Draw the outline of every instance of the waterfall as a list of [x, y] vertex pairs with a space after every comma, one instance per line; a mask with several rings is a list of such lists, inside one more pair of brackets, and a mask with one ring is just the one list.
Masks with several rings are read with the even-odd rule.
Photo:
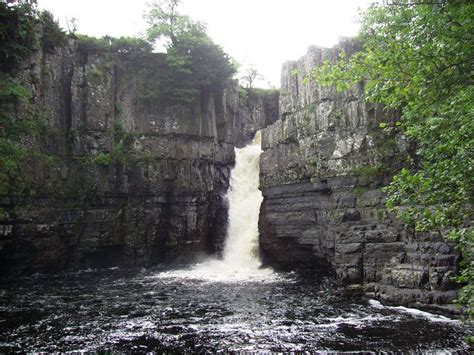
[[229, 201], [228, 226], [227, 238], [222, 259], [210, 259], [204, 262], [194, 265], [191, 269], [163, 272], [156, 276], [162, 278], [174, 278], [197, 279], [222, 282], [248, 281], [271, 282], [281, 278], [269, 268], [262, 269], [258, 253], [258, 222], [260, 206], [263, 198], [259, 188], [259, 163], [261, 152], [261, 137], [258, 131], [251, 144], [241, 149], [235, 148], [236, 158], [235, 167], [231, 170], [230, 186], [227, 196]]
[[235, 168], [231, 171], [230, 188], [228, 193], [229, 209], [229, 217], [228, 234], [224, 252], [224, 263], [236, 269], [258, 269], [260, 262], [258, 256], [258, 226], [259, 210], [263, 197], [259, 188], [259, 163], [261, 152], [261, 140], [260, 132], [258, 132], [250, 145], [240, 149], [235, 148], [236, 158]]

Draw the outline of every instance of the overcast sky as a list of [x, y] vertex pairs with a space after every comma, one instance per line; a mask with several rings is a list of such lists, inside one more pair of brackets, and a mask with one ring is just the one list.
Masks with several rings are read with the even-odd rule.
[[[208, 33], [215, 42], [223, 46], [225, 50], [241, 64], [253, 64], [265, 78], [265, 82], [260, 82], [261, 86], [273, 85], [278, 87], [280, 83], [280, 71], [282, 63], [287, 60], [294, 60], [305, 54], [308, 45], [333, 46], [340, 36], [351, 36], [357, 32], [358, 9], [366, 7], [375, 0], [183, 0], [181, 6], [182, 12], [208, 25]], [[116, 36], [130, 36], [144, 34], [146, 25], [143, 15], [149, 0], [38, 0], [39, 7], [50, 10], [65, 28], [66, 20], [74, 18], [78, 19], [78, 33], [99, 36], [107, 35]]]

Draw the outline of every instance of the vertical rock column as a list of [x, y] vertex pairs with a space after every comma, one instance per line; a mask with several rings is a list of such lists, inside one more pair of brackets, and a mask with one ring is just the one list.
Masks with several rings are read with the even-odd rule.
[[457, 270], [458, 256], [453, 247], [436, 233], [424, 234], [416, 233], [389, 214], [384, 207], [385, 195], [380, 188], [390, 182], [392, 174], [402, 167], [409, 148], [403, 137], [398, 134], [386, 134], [379, 127], [380, 122], [394, 123], [398, 118], [398, 112], [387, 111], [380, 107], [367, 105], [362, 99], [362, 85], [356, 85], [346, 92], [336, 92], [335, 87], [323, 87], [311, 80], [307, 83], [304, 79], [313, 67], [321, 65], [325, 60], [334, 61], [342, 50], [349, 55], [359, 48], [353, 40], [344, 40], [332, 49], [310, 47], [307, 55], [295, 62], [288, 62], [283, 65], [280, 99], [280, 119], [263, 131], [260, 179], [264, 199], [260, 213], [261, 248], [265, 262], [285, 268], [308, 267], [317, 269], [321, 273], [334, 274], [343, 285], [358, 285], [361, 289], [385, 301], [401, 304], [430, 303], [444, 304], [452, 300], [456, 293], [455, 286], [450, 280]]

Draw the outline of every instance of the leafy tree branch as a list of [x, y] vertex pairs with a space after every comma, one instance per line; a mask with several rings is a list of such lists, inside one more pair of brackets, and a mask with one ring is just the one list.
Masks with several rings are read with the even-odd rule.
[[388, 108], [402, 110], [401, 126], [404, 134], [416, 147], [414, 163], [399, 172], [387, 188], [388, 196], [387, 206], [397, 212], [398, 216], [414, 226], [416, 230], [437, 232], [456, 243], [463, 256], [461, 273], [458, 279], [464, 286], [458, 300], [466, 305], [471, 317], [474, 313], [474, 230], [472, 222], [473, 216], [474, 170], [474, 5], [470, 2], [453, 0], [428, 3], [405, 1], [394, 1], [388, 6], [374, 5], [364, 14], [359, 38], [363, 44], [363, 50], [348, 58], [342, 53], [338, 61], [332, 64], [328, 62], [313, 71], [313, 77], [322, 84], [335, 85], [341, 91], [356, 83], [363, 81], [366, 101], [383, 104]]

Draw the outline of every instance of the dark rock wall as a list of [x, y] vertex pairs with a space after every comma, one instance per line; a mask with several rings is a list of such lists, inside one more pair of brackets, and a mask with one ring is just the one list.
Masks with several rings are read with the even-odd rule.
[[272, 124], [278, 120], [279, 116], [279, 90], [266, 90], [250, 88], [244, 89], [234, 85], [231, 95], [227, 95], [227, 112], [234, 115], [233, 120], [233, 126], [232, 135], [236, 146], [240, 148], [251, 142], [256, 132], [257, 131]]
[[[227, 211], [225, 197], [234, 160], [234, 146], [244, 146], [258, 129], [269, 126], [262, 132], [261, 187], [264, 197], [260, 215], [261, 250], [265, 262], [287, 268], [310, 267], [321, 273], [333, 273], [344, 285], [356, 285], [386, 302], [440, 304], [451, 302], [456, 293], [452, 278], [457, 272], [458, 254], [438, 233], [418, 234], [385, 212], [382, 186], [390, 182], [390, 173], [403, 165], [410, 148], [397, 132], [381, 132], [379, 122], [396, 122], [398, 114], [365, 104], [361, 99], [362, 87], [357, 86], [344, 93], [303, 80], [311, 68], [327, 59], [334, 60], [341, 48], [351, 54], [358, 45], [348, 40], [333, 49], [311, 48], [305, 58], [284, 64], [279, 108], [277, 93], [242, 92], [237, 83], [230, 83], [224, 89], [202, 91], [197, 99], [187, 105], [171, 105], [143, 96], [143, 77], [135, 65], [125, 57], [117, 61], [104, 54], [78, 50], [76, 43], [72, 41], [51, 55], [38, 50], [24, 66], [19, 76], [31, 93], [31, 100], [45, 111], [48, 129], [40, 139], [26, 139], [21, 143], [54, 157], [50, 162], [34, 161], [24, 171], [33, 182], [30, 194], [22, 197], [2, 196], [1, 207], [8, 213], [0, 219], [0, 273], [7, 276], [15, 273], [96, 267], [150, 265], [169, 260], [196, 258], [205, 253], [219, 253], [226, 233]], [[147, 65], [159, 65], [160, 55], [156, 54]]]
[[[25, 86], [30, 89], [32, 102], [43, 109], [47, 118], [47, 130], [41, 139], [22, 142], [52, 157], [52, 162], [35, 161], [23, 171], [33, 182], [30, 195], [20, 197], [3, 196], [0, 204], [7, 215], [0, 219], [0, 275], [9, 275], [19, 272], [51, 271], [95, 267], [152, 265], [166, 260], [189, 260], [202, 254], [219, 252], [226, 232], [227, 208], [225, 197], [234, 160], [234, 146], [243, 144], [248, 135], [277, 118], [278, 113], [268, 111], [265, 105], [272, 105], [259, 98], [251, 105], [239, 99], [239, 84], [232, 82], [225, 89], [204, 91], [190, 104], [174, 105], [147, 98], [143, 90], [143, 77], [134, 63], [125, 56], [116, 58], [100, 52], [79, 50], [76, 42], [72, 41], [52, 54], [38, 51], [26, 62], [20, 76]], [[160, 54], [152, 55], [147, 66], [160, 65]]]
[[295, 62], [288, 62], [283, 66], [280, 99], [280, 120], [263, 130], [262, 143], [264, 151], [261, 158], [261, 187], [264, 197], [260, 215], [261, 249], [265, 263], [287, 268], [300, 267], [312, 267], [319, 273], [334, 273], [343, 285], [354, 285], [387, 302], [410, 304], [417, 302], [443, 304], [452, 300], [456, 294], [453, 278], [457, 271], [458, 254], [438, 233], [420, 234], [399, 222], [384, 209], [384, 194], [380, 188], [390, 181], [391, 173], [401, 167], [409, 153], [409, 146], [396, 131], [388, 132], [379, 128], [379, 122], [396, 122], [398, 112], [386, 112], [378, 107], [369, 106], [361, 100], [362, 86], [356, 86], [347, 92], [338, 93], [333, 87], [322, 87], [311, 81], [307, 84], [303, 78], [315, 66], [320, 65], [326, 60], [334, 60], [343, 48], [348, 54], [357, 49], [357, 44], [348, 40], [331, 49], [310, 48], [307, 55]]

